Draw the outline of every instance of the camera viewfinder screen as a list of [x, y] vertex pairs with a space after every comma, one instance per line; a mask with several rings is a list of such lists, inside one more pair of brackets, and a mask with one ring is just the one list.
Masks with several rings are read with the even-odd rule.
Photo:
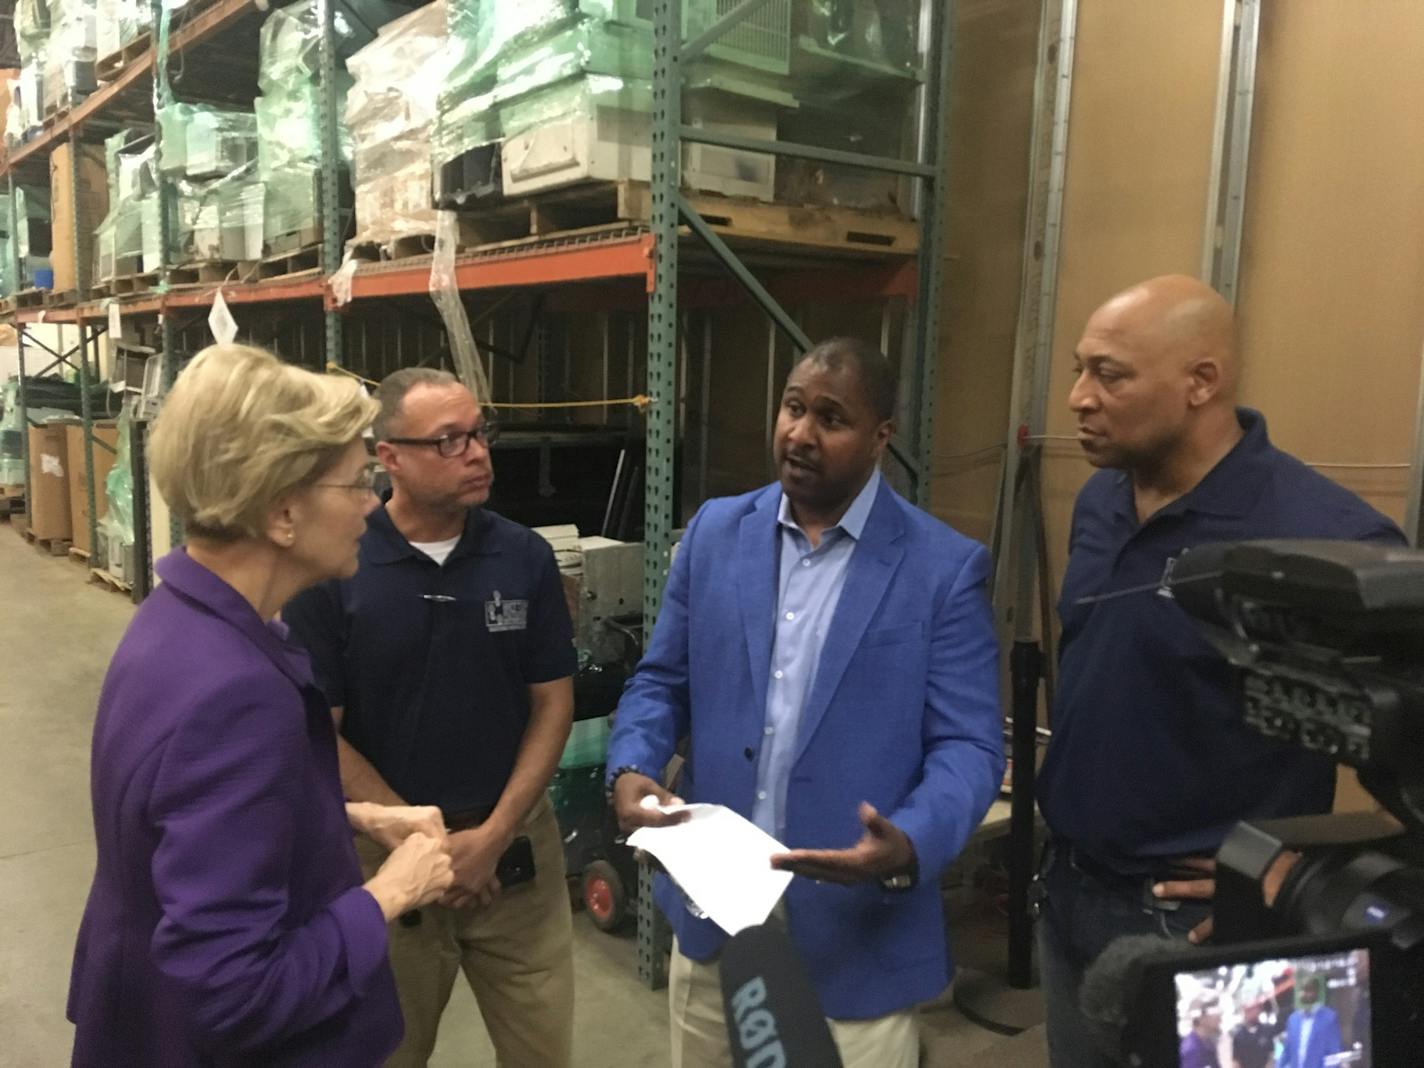
[[1231, 964], [1175, 974], [1180, 1068], [1372, 1068], [1370, 969], [1368, 949], [1355, 949], [1323, 954]]

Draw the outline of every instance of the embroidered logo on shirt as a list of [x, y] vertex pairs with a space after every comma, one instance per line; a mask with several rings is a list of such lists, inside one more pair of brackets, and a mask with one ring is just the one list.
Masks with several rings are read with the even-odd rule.
[[503, 600], [500, 593], [497, 589], [490, 600], [485, 602], [484, 608], [485, 622], [488, 630], [492, 633], [527, 629], [528, 600]]

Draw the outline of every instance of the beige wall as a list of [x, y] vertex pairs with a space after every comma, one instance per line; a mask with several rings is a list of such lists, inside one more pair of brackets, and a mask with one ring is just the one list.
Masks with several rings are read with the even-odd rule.
[[980, 540], [989, 539], [1000, 474], [1011, 383], [1028, 191], [1028, 176], [1039, 16], [1038, 3], [1006, 3], [1001, 0], [960, 0], [949, 133], [950, 186], [946, 206], [946, 251], [935, 425], [932, 500], [934, 512], [951, 525]]

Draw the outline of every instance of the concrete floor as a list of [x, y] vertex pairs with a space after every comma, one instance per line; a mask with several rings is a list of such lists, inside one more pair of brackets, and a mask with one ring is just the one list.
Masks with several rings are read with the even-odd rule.
[[[74, 560], [49, 557], [24, 541], [8, 524], [0, 524], [0, 814], [0, 1064], [28, 1067], [67, 1063], [73, 1035], [64, 1013], [73, 941], [92, 874], [94, 859], [88, 785], [89, 746], [95, 702], [107, 663], [133, 611], [124, 597], [86, 583], [87, 572]], [[581, 914], [575, 917], [576, 1007], [576, 1063], [582, 1068], [656, 1068], [667, 1063], [666, 993], [646, 991], [637, 980], [633, 939], [602, 934]], [[956, 1011], [947, 996], [922, 1012], [927, 1065], [942, 1068], [972, 1065], [1031, 1068], [1044, 1063], [1041, 1037], [1032, 1032], [1013, 1042], [973, 1025]], [[432, 1063], [433, 1068], [486, 1068], [495, 1062], [469, 988], [457, 983]], [[958, 959], [991, 968], [1002, 954], [996, 923], [971, 915], [955, 926]]]

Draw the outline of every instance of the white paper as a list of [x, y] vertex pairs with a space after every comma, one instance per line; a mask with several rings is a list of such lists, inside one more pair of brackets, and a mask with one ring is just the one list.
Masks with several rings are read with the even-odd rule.
[[114, 344], [121, 340], [122, 334], [122, 326], [120, 305], [118, 301], [111, 298], [108, 302], [107, 310], [108, 318], [108, 332], [111, 340]]
[[219, 289], [215, 296], [208, 320], [208, 324], [216, 342], [223, 344], [230, 344], [235, 338], [237, 334], [237, 324], [232, 316], [222, 291]]
[[742, 930], [765, 922], [792, 880], [792, 873], [771, 869], [770, 857], [788, 851], [781, 843], [732, 810], [720, 805], [695, 804], [659, 806], [661, 812], [689, 812], [686, 820], [672, 826], [639, 828], [628, 839], [629, 844], [655, 856], [694, 904], [728, 934], [735, 935]]

